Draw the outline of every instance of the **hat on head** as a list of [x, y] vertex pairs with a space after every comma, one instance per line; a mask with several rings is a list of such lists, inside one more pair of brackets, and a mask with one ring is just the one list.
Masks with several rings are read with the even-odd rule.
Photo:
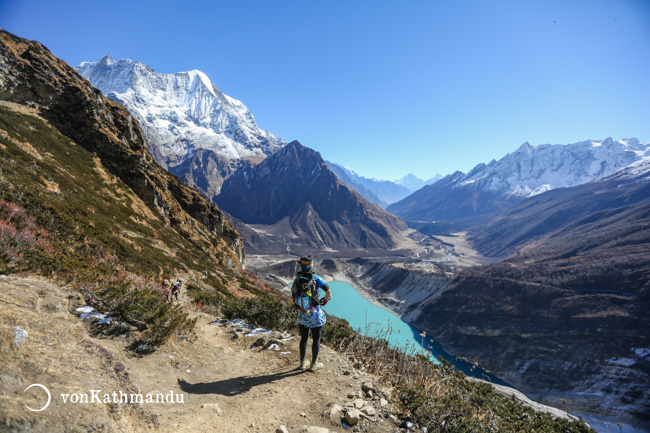
[[298, 261], [300, 263], [302, 271], [308, 271], [312, 270], [313, 266], [313, 258], [311, 255], [307, 255], [300, 258]]

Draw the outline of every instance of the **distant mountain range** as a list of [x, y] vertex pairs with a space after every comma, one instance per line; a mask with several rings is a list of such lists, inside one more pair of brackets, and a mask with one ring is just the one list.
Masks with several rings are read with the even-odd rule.
[[244, 164], [259, 162], [285, 145], [285, 141], [258, 127], [253, 115], [243, 103], [224, 94], [211, 82], [205, 74], [197, 70], [167, 74], [159, 73], [139, 62], [126, 59], [116, 61], [107, 55], [97, 62], [85, 62], [77, 66], [77, 70], [108, 97], [125, 105], [143, 127], [151, 151], [158, 162], [189, 185], [198, 189], [211, 199], [219, 192], [223, 180]]
[[269, 236], [303, 247], [326, 249], [344, 249], [375, 248], [388, 249], [394, 247], [399, 233], [408, 228], [402, 221], [366, 200], [357, 193], [339, 181], [318, 153], [294, 141], [254, 167], [243, 167], [225, 181], [220, 195], [216, 197], [217, 204], [229, 214]]
[[415, 191], [426, 185], [431, 185], [443, 177], [438, 174], [429, 180], [425, 181], [410, 173], [407, 175], [395, 181], [371, 179], [360, 176], [352, 170], [339, 164], [327, 162], [328, 166], [337, 176], [341, 181], [358, 192], [365, 198], [375, 204], [383, 208], [408, 196]]
[[421, 189], [404, 199], [387, 207], [388, 211], [406, 220], [419, 221], [453, 220], [473, 217], [492, 213], [503, 209], [523, 199], [552, 189], [574, 186], [603, 178], [646, 156], [650, 156], [650, 143], [641, 142], [634, 138], [616, 141], [608, 138], [601, 141], [590, 140], [568, 145], [542, 145], [534, 147], [526, 143], [517, 150], [498, 161], [478, 165], [468, 173], [457, 172]]

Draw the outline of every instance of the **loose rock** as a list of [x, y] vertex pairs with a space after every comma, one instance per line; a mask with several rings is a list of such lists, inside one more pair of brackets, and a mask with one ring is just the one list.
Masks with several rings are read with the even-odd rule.
[[201, 408], [210, 409], [214, 411], [219, 416], [221, 416], [222, 412], [222, 411], [218, 404], [214, 403], [207, 403], [202, 405], [201, 404]]
[[19, 348], [23, 344], [28, 336], [28, 332], [23, 329], [19, 327], [15, 326], [14, 328], [13, 326], [14, 338], [14, 342]]
[[346, 423], [351, 426], [355, 425], [360, 421], [361, 417], [361, 413], [359, 410], [355, 409], [348, 409], [348, 410], [345, 415]]
[[365, 382], [362, 384], [362, 388], [363, 392], [367, 393], [371, 391], [374, 391], [374, 387], [372, 383], [373, 382]]
[[288, 432], [287, 428], [283, 425], [281, 425], [276, 429], [276, 433], [288, 433]]
[[337, 421], [340, 419], [343, 409], [340, 405], [336, 404], [332, 404], [329, 408], [329, 409], [324, 412], [323, 416], [327, 419], [331, 420], [332, 421]]
[[310, 427], [304, 428], [300, 430], [300, 433], [330, 433], [330, 430], [326, 428], [311, 426], [313, 427]]
[[377, 413], [374, 407], [370, 406], [363, 406], [365, 407], [361, 408], [361, 412], [368, 416], [375, 416]]

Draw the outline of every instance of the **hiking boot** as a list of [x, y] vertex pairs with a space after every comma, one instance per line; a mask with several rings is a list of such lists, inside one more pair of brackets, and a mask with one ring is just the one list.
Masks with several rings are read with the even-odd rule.
[[301, 365], [300, 368], [302, 370], [306, 370], [310, 368], [310, 361], [306, 360], [304, 360]]
[[313, 371], [320, 369], [324, 367], [324, 364], [321, 362], [316, 362], [311, 364], [310, 370]]

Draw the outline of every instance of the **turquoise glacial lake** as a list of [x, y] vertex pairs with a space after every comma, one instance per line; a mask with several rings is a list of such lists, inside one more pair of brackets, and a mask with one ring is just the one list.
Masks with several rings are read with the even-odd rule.
[[441, 345], [433, 340], [423, 335], [422, 331], [411, 326], [389, 310], [372, 303], [356, 291], [354, 287], [344, 282], [334, 281], [328, 283], [332, 291], [332, 299], [324, 308], [328, 314], [347, 320], [354, 329], [363, 335], [374, 337], [380, 336], [388, 341], [392, 348], [401, 348], [408, 353], [420, 353], [427, 354], [433, 363], [439, 364], [438, 357], [441, 356], [467, 375], [479, 378], [500, 384], [507, 385], [505, 382], [463, 360], [456, 358], [445, 352]]

